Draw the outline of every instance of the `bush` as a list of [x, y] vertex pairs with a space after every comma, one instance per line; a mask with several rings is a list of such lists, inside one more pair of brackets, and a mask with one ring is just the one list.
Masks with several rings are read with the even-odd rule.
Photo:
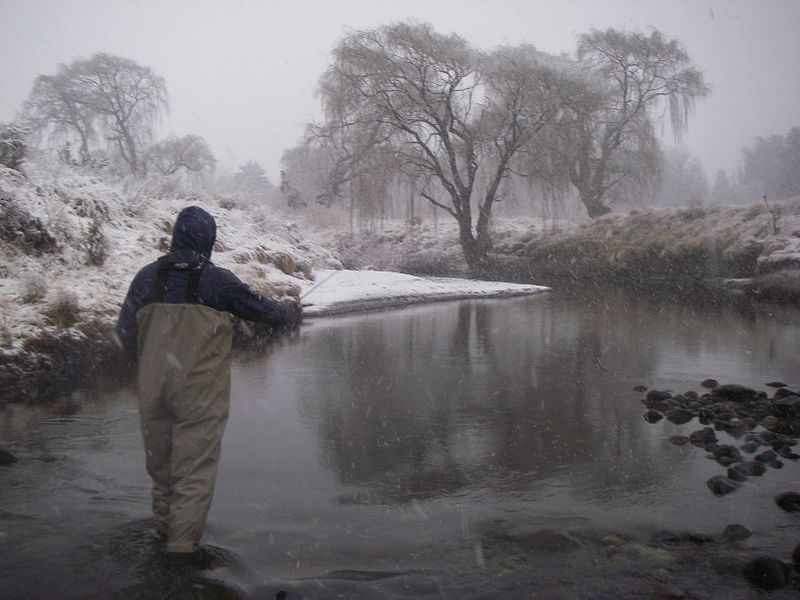
[[85, 231], [82, 237], [81, 246], [85, 253], [85, 264], [91, 266], [103, 266], [108, 253], [108, 243], [102, 232], [100, 220], [95, 217], [90, 223], [88, 230]]
[[23, 286], [23, 291], [21, 299], [23, 303], [29, 304], [41, 301], [46, 295], [48, 288], [47, 280], [43, 275], [36, 273], [32, 274], [29, 274], [24, 277], [22, 282]]
[[45, 316], [57, 327], [61, 329], [69, 328], [77, 322], [80, 314], [80, 307], [77, 297], [74, 293], [64, 290], [60, 290], [54, 299], [49, 304], [44, 312]]
[[23, 128], [13, 123], [7, 124], [0, 123], [0, 164], [18, 171], [27, 152], [27, 147], [25, 142], [26, 132]]

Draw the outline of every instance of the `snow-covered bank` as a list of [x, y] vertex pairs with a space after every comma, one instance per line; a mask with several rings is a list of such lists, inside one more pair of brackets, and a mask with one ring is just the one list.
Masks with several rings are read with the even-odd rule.
[[439, 300], [507, 296], [543, 292], [542, 286], [506, 284], [458, 279], [424, 278], [374, 270], [344, 271], [337, 255], [306, 236], [290, 215], [270, 206], [240, 208], [226, 198], [209, 193], [178, 195], [164, 192], [164, 182], [110, 179], [42, 158], [26, 163], [22, 173], [0, 166], [0, 402], [66, 396], [85, 380], [117, 369], [123, 358], [111, 342], [111, 333], [128, 286], [137, 270], [167, 251], [173, 222], [180, 209], [192, 204], [202, 206], [217, 218], [218, 232], [212, 261], [230, 270], [257, 291], [269, 297], [303, 296], [307, 316], [316, 316]]
[[317, 271], [316, 282], [303, 282], [301, 295], [305, 316], [320, 316], [360, 310], [398, 306], [421, 302], [497, 297], [507, 297], [540, 293], [550, 289], [543, 286], [449, 278], [419, 277], [398, 273], [367, 270], [361, 271], [344, 270], [334, 271]]

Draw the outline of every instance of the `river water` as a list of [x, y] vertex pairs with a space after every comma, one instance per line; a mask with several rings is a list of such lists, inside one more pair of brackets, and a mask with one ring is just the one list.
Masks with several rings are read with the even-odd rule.
[[[219, 555], [215, 568], [178, 588], [150, 533], [149, 494], [133, 393], [130, 389], [84, 395], [75, 406], [36, 408], [9, 405], [0, 414], [0, 446], [10, 449], [19, 461], [0, 469], [0, 598], [272, 598], [284, 591], [287, 598], [707, 598], [796, 597], [797, 589], [756, 591], [739, 573], [743, 562], [769, 553], [787, 561], [800, 539], [800, 519], [773, 504], [776, 493], [800, 489], [800, 467], [792, 460], [724, 497], [713, 496], [704, 482], [725, 471], [698, 447], [671, 445], [670, 436], [690, 433], [701, 425], [647, 424], [637, 386], [681, 392], [696, 390], [705, 377], [765, 389], [764, 383], [779, 379], [797, 389], [800, 379], [800, 311], [679, 305], [595, 290], [589, 299], [551, 294], [523, 298], [440, 303], [316, 320], [261, 353], [239, 356], [233, 367], [231, 413], [205, 542]], [[732, 522], [746, 526], [754, 534], [744, 542], [730, 543], [720, 534]]]

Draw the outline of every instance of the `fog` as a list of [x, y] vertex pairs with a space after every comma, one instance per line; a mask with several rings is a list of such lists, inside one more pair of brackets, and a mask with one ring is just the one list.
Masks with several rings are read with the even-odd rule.
[[654, 27], [681, 42], [712, 88], [711, 97], [699, 102], [682, 143], [699, 159], [710, 179], [720, 168], [734, 173], [741, 160], [741, 149], [752, 144], [755, 136], [782, 135], [799, 123], [800, 65], [800, 3], [793, 0], [641, 0], [496, 0], [489, 2], [474, 0], [294, 0], [290, 1], [150, 0], [0, 0], [3, 34], [0, 39], [1, 122], [12, 121], [30, 91], [37, 74], [54, 74], [58, 64], [103, 51], [135, 60], [166, 79], [171, 111], [162, 124], [162, 133], [203, 135], [218, 160], [233, 168], [248, 161], [259, 161], [273, 181], [277, 181], [281, 153], [299, 142], [306, 124], [321, 117], [315, 88], [336, 43], [348, 30], [373, 27], [409, 18], [431, 23], [439, 33], [457, 33], [481, 49], [526, 41], [549, 53], [574, 53], [576, 37], [592, 28], [618, 28], [648, 32]]

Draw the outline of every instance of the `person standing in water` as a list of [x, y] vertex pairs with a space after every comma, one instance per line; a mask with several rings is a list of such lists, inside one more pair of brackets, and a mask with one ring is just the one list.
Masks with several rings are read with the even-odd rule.
[[118, 342], [137, 362], [137, 392], [147, 471], [152, 481], [152, 506], [157, 530], [165, 537], [167, 556], [177, 561], [190, 561], [197, 556], [213, 494], [222, 436], [228, 417], [230, 389], [230, 355], [234, 317], [278, 327], [299, 325], [302, 317], [301, 305], [294, 299], [275, 301], [256, 294], [230, 271], [216, 266], [210, 259], [216, 236], [216, 223], [209, 213], [197, 206], [189, 206], [180, 212], [174, 224], [169, 253], [141, 269], [132, 281], [121, 309], [115, 332]]

